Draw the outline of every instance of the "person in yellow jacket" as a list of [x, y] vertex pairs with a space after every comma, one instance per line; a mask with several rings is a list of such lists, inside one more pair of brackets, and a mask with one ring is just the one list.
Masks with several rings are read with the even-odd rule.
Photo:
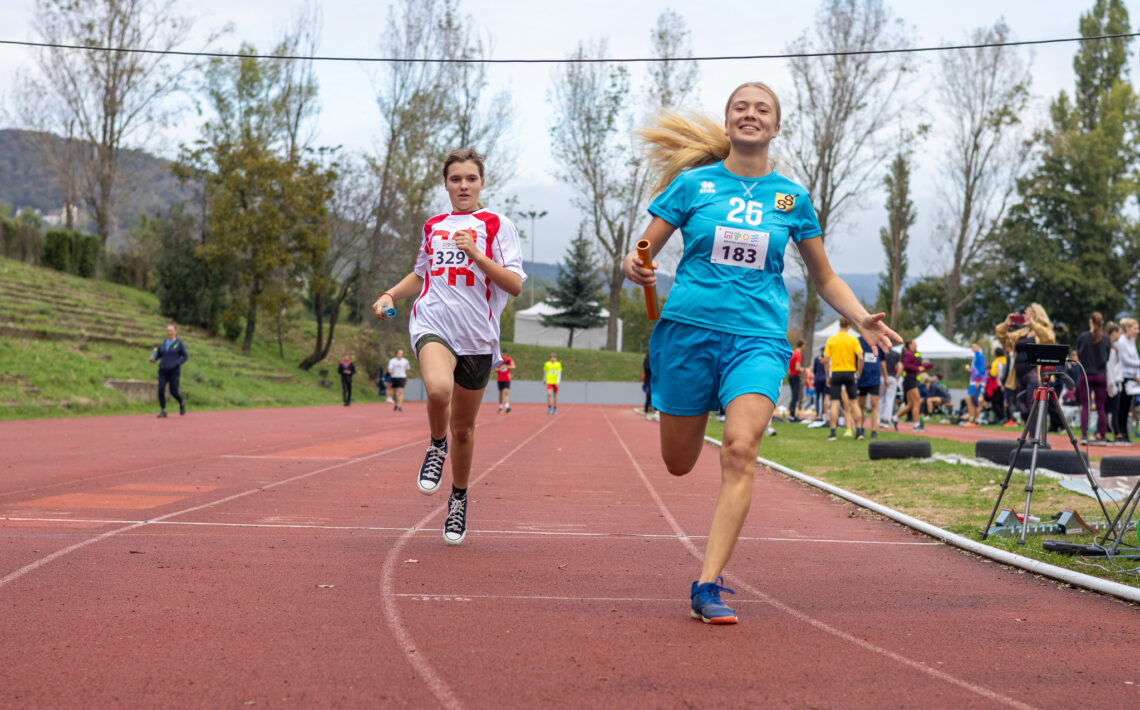
[[558, 391], [562, 373], [562, 363], [558, 361], [556, 353], [551, 352], [549, 360], [544, 363], [543, 367], [547, 394], [548, 414], [556, 414], [558, 401]]

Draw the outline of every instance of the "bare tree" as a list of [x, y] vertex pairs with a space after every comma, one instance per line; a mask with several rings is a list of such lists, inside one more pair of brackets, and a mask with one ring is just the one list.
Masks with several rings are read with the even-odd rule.
[[[375, 189], [375, 176], [363, 163], [347, 160], [338, 166], [336, 179], [333, 185], [333, 196], [329, 206], [329, 240], [328, 251], [317, 272], [309, 279], [317, 328], [313, 352], [298, 365], [300, 369], [307, 370], [327, 356], [331, 348], [342, 305], [354, 289], [359, 286], [366, 245], [373, 228]], [[326, 314], [328, 318], [328, 331], [326, 337], [324, 330]]]
[[656, 27], [651, 31], [652, 56], [659, 60], [649, 65], [651, 105], [674, 109], [683, 106], [692, 95], [699, 75], [698, 64], [691, 59], [690, 33], [683, 19], [673, 10], [667, 8], [658, 15]]
[[[621, 293], [625, 280], [621, 265], [646, 219], [645, 210], [651, 176], [641, 159], [632, 137], [632, 122], [645, 120], [631, 104], [630, 77], [625, 67], [580, 60], [605, 57], [607, 44], [601, 40], [588, 44], [580, 44], [568, 63], [556, 72], [549, 96], [557, 114], [551, 133], [554, 155], [560, 164], [562, 177], [575, 191], [575, 203], [586, 215], [585, 223], [601, 253], [608, 280], [610, 317], [607, 326], [607, 349], [616, 350]], [[651, 67], [647, 92], [651, 109], [674, 108], [692, 94], [697, 74], [696, 62], [683, 58], [692, 56], [683, 19], [669, 9], [659, 16], [656, 28], [651, 34], [653, 56], [662, 60]]]
[[942, 278], [946, 294], [946, 313], [943, 327], [947, 336], [955, 334], [958, 309], [968, 302], [975, 290], [965, 279], [973, 266], [983, 262], [994, 241], [988, 238], [1002, 221], [1028, 155], [1022, 131], [1018, 130], [1029, 95], [1030, 74], [1016, 47], [999, 46], [1009, 40], [1009, 27], [1000, 19], [993, 27], [974, 30], [968, 41], [972, 44], [1000, 45], [944, 52], [941, 56], [938, 86], [940, 113], [948, 124], [946, 132], [947, 140], [941, 170], [947, 189], [943, 190], [950, 215], [945, 241], [940, 239], [948, 270]]
[[36, 0], [32, 25], [42, 43], [53, 45], [76, 45], [93, 49], [78, 50], [55, 46], [42, 48], [37, 56], [38, 76], [24, 76], [20, 112], [22, 121], [31, 128], [66, 135], [64, 153], [51, 158], [59, 171], [67, 194], [73, 174], [78, 176], [78, 190], [94, 216], [98, 235], [104, 247], [113, 230], [115, 196], [121, 180], [120, 152], [128, 144], [139, 145], [168, 118], [171, 105], [167, 100], [178, 88], [192, 62], [174, 63], [164, 54], [116, 51], [122, 49], [162, 51], [176, 50], [186, 40], [192, 21], [175, 13], [176, 0]]
[[[794, 96], [782, 115], [791, 120], [783, 128], [793, 168], [808, 189], [822, 229], [821, 239], [826, 241], [848, 207], [867, 191], [868, 179], [877, 172], [889, 153], [882, 147], [881, 132], [895, 123], [899, 111], [896, 100], [908, 67], [902, 54], [874, 53], [903, 47], [906, 41], [903, 29], [880, 0], [825, 0], [817, 12], [814, 34], [805, 33], [788, 47], [789, 53], [831, 53], [827, 56], [798, 57], [791, 60]], [[812, 352], [815, 322], [819, 312], [819, 298], [797, 255], [793, 252], [804, 273], [806, 289], [802, 327], [807, 352]]]
[[621, 261], [630, 249], [647, 195], [648, 173], [633, 149], [626, 103], [630, 94], [630, 77], [625, 67], [581, 60], [606, 56], [606, 42], [602, 40], [587, 45], [581, 43], [568, 62], [557, 72], [549, 95], [557, 114], [551, 132], [553, 152], [562, 169], [561, 176], [573, 189], [575, 203], [586, 215], [585, 222], [602, 254], [609, 286], [607, 337], [606, 349], [616, 350], [621, 291], [624, 281]]

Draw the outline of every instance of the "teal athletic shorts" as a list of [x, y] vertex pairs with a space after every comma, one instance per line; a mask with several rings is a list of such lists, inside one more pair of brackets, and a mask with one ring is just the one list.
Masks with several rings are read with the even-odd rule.
[[669, 320], [659, 320], [650, 338], [650, 363], [652, 375], [652, 404], [663, 413], [676, 416], [695, 416], [718, 410], [740, 395], [757, 393], [776, 403], [792, 350], [786, 339], [738, 335]]

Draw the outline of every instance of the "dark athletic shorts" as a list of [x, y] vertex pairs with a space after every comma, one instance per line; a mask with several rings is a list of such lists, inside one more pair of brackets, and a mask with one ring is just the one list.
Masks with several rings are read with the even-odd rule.
[[869, 395], [878, 396], [880, 388], [879, 383], [874, 385], [864, 386], [858, 386], [858, 397], [865, 397]]
[[830, 380], [830, 396], [834, 401], [841, 397], [841, 392], [845, 389], [850, 400], [856, 398], [856, 380], [854, 371], [848, 372], [832, 372]]
[[405, 388], [406, 386], [407, 378], [394, 378], [390, 378], [390, 387], [394, 389], [397, 388]]
[[903, 389], [904, 395], [911, 390], [918, 388], [918, 380], [916, 376], [912, 375], [905, 375], [903, 382]]
[[498, 381], [498, 388], [500, 391], [509, 389], [511, 383], [510, 379], [505, 381]]
[[441, 337], [433, 334], [426, 334], [419, 339], [415, 345], [417, 355], [425, 344], [432, 342], [440, 343], [450, 351], [456, 358], [457, 362], [453, 374], [455, 383], [465, 389], [477, 391], [486, 388], [491, 373], [493, 356], [489, 354], [471, 355], [460, 355], [456, 354], [453, 347]]

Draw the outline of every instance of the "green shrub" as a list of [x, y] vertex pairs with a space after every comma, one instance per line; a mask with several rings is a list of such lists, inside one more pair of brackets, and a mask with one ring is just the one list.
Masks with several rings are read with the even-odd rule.
[[71, 271], [72, 233], [68, 230], [54, 229], [48, 231], [45, 236], [44, 261], [45, 265], [58, 271], [67, 273]]
[[72, 263], [75, 269], [74, 273], [80, 277], [89, 278], [95, 275], [100, 253], [100, 241], [97, 235], [81, 232], [73, 231], [72, 252]]

